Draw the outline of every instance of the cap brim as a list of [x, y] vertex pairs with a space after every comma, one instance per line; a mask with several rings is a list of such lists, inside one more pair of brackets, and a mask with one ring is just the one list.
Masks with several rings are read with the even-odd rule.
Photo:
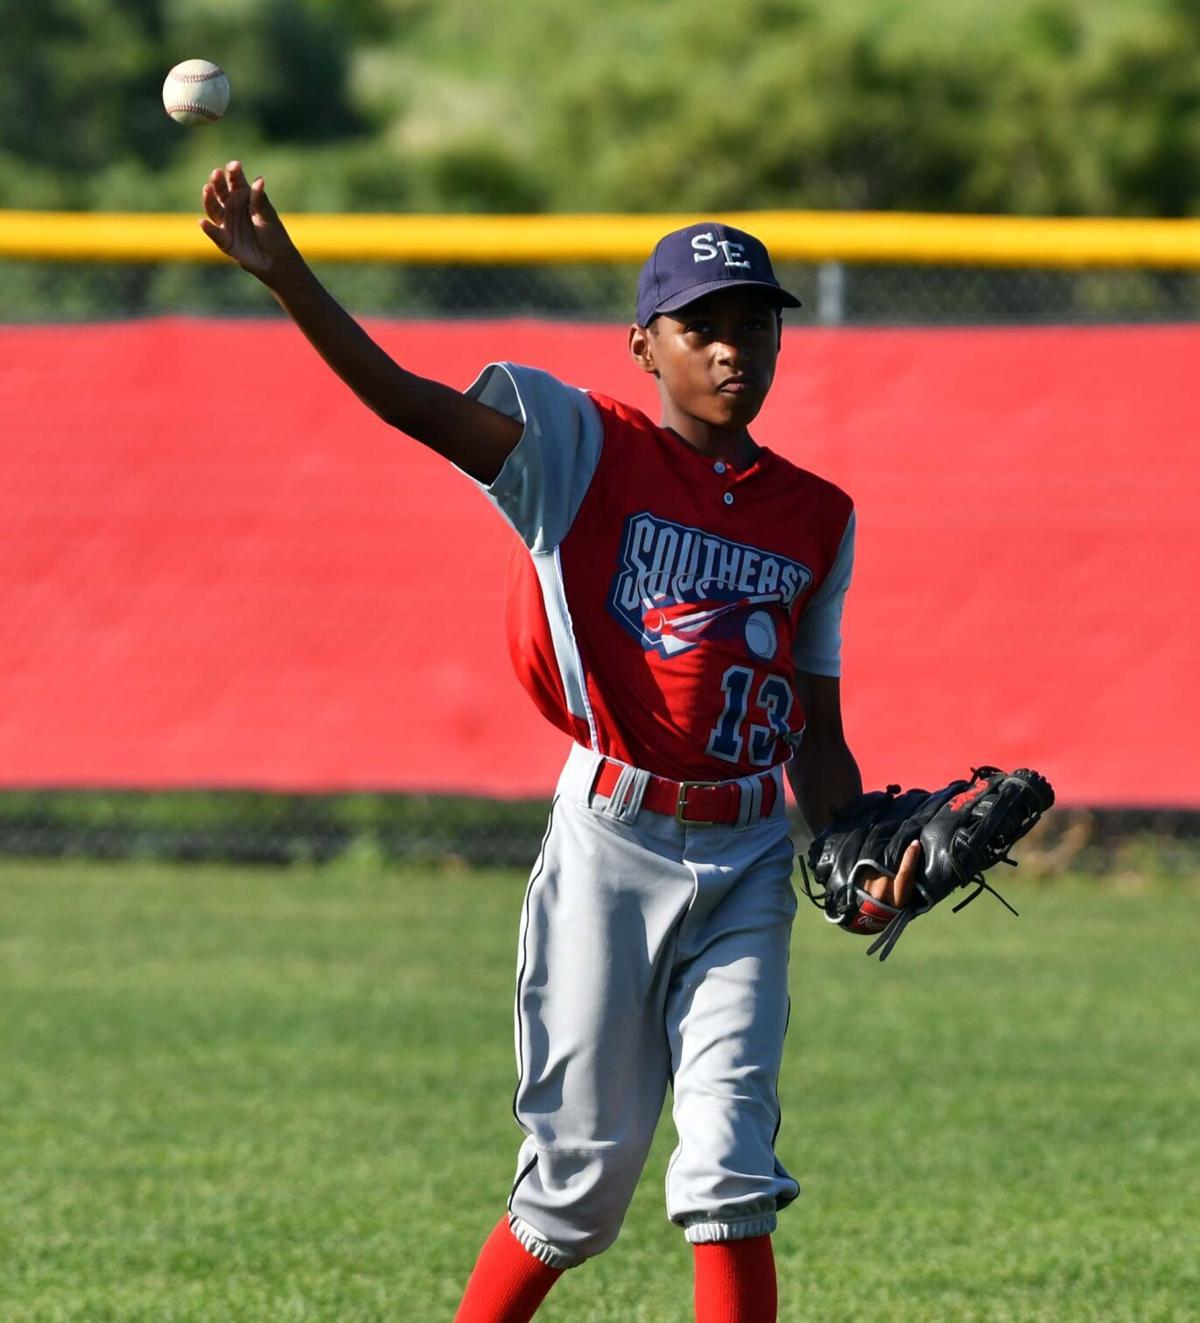
[[739, 288], [759, 290], [767, 294], [778, 307], [801, 307], [801, 300], [777, 285], [762, 281], [729, 279], [725, 278], [702, 283], [666, 300], [655, 308], [653, 315], [676, 312], [717, 291]]

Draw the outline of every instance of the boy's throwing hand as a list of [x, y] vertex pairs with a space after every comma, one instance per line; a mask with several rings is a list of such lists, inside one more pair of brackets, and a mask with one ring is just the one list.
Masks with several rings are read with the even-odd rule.
[[269, 284], [269, 278], [296, 250], [274, 207], [267, 196], [262, 175], [249, 184], [241, 162], [233, 160], [223, 168], [214, 169], [202, 189], [202, 201], [205, 217], [199, 221], [201, 229], [220, 250], [244, 269]]

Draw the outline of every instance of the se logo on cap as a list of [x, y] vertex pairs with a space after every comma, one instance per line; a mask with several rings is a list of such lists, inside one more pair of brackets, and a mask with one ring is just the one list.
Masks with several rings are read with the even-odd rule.
[[694, 263], [698, 263], [715, 259], [719, 252], [723, 253], [726, 266], [749, 269], [752, 263], [744, 259], [745, 245], [728, 240], [714, 241], [711, 231], [693, 235], [691, 242]]

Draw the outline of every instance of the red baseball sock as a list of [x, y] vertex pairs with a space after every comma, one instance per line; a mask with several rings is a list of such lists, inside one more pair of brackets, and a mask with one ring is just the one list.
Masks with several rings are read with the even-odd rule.
[[777, 1323], [777, 1287], [772, 1245], [769, 1234], [747, 1239], [694, 1245], [695, 1295], [695, 1323]]
[[528, 1323], [563, 1270], [547, 1266], [524, 1248], [511, 1232], [507, 1215], [498, 1223], [481, 1250], [455, 1318], [455, 1323]]

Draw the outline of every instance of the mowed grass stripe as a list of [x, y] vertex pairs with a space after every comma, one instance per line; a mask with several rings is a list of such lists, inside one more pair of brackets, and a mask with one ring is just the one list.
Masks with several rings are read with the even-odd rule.
[[[519, 1136], [508, 1108], [514, 1076], [511, 999], [523, 875], [36, 864], [0, 866], [0, 1318], [13, 1323], [125, 1320], [449, 1320], [478, 1245], [504, 1205]], [[1128, 894], [1070, 879], [1050, 887], [1018, 884], [1016, 921], [985, 897], [962, 916], [940, 913], [916, 925], [883, 968], [803, 906], [793, 947], [793, 1007], [779, 1152], [805, 1188], [777, 1234], [783, 1320], [1155, 1321], [1197, 1318], [1200, 1282], [1194, 1238], [1200, 1206], [1200, 1052], [1195, 975], [1200, 896], [1187, 887]], [[662, 1180], [673, 1139], [665, 1122], [618, 1245], [560, 1283], [539, 1317], [548, 1323], [685, 1322], [690, 1316], [690, 1253], [663, 1215]]]

